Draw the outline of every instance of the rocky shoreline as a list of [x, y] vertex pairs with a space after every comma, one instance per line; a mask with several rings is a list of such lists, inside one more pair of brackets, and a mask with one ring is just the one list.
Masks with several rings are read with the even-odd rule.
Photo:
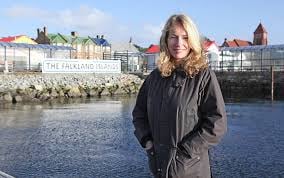
[[0, 74], [0, 103], [4, 103], [33, 102], [38, 102], [49, 101], [56, 98], [81, 98], [105, 96], [122, 95], [128, 95], [133, 93], [137, 93], [143, 81], [137, 76], [129, 74], [53, 74], [31, 73], [11, 73], [9, 74]]

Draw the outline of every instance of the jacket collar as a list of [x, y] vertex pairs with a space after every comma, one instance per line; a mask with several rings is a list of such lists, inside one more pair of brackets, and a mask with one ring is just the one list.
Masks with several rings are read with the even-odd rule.
[[173, 71], [172, 76], [172, 86], [175, 87], [181, 87], [184, 83], [186, 81], [187, 75], [185, 71], [181, 68], [177, 68]]

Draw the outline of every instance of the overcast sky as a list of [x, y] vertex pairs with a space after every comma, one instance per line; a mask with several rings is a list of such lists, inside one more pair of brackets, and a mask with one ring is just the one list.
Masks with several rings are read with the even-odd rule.
[[184, 0], [169, 1], [161, 0], [145, 0], [141, 1], [129, 0], [71, 0], [50, 0], [46, 1], [32, 0], [5, 0], [1, 2], [0, 12], [1, 18], [0, 37], [12, 36], [24, 34], [32, 38], [36, 38], [37, 29], [47, 25], [48, 33], [61, 33], [67, 35], [76, 30], [80, 36], [88, 36], [104, 35], [110, 42], [127, 41], [132, 37], [134, 43], [142, 46], [147, 47], [151, 44], [158, 44], [160, 34], [163, 26], [168, 17], [175, 13], [184, 13], [190, 16], [194, 20], [198, 27], [201, 34], [211, 39], [216, 41], [220, 46], [226, 37], [229, 40], [236, 38], [246, 40], [253, 41], [253, 32], [261, 21], [268, 32], [268, 40], [269, 44], [284, 44], [284, 14], [283, 10], [284, 4], [283, 0], [266, 1], [262, 0], [240, 0], [234, 1], [222, 0], [210, 1], [200, 0], [196, 1]]

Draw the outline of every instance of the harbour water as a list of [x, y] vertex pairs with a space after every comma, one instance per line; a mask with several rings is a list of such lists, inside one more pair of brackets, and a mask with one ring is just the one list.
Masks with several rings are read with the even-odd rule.
[[[23, 178], [40, 177], [84, 177], [88, 178], [115, 177], [145, 178], [151, 177], [147, 164], [146, 155], [134, 137], [131, 114], [135, 101], [135, 97], [106, 97], [101, 99], [72, 100], [42, 104], [0, 104], [0, 170], [15, 177]], [[240, 102], [226, 102], [226, 108], [228, 116], [228, 132], [220, 144], [210, 150], [213, 176], [217, 178], [238, 177], [284, 177], [284, 102], [277, 101], [273, 102], [260, 100]]]

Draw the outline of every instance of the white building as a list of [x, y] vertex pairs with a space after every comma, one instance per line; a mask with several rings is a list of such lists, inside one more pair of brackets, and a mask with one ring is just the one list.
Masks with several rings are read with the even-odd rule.
[[118, 43], [112, 43], [111, 48], [111, 54], [110, 59], [119, 60], [121, 60], [122, 70], [122, 71], [126, 71], [135, 72], [139, 70], [140, 70], [140, 62], [141, 54], [135, 46], [130, 42], [120, 42]]

